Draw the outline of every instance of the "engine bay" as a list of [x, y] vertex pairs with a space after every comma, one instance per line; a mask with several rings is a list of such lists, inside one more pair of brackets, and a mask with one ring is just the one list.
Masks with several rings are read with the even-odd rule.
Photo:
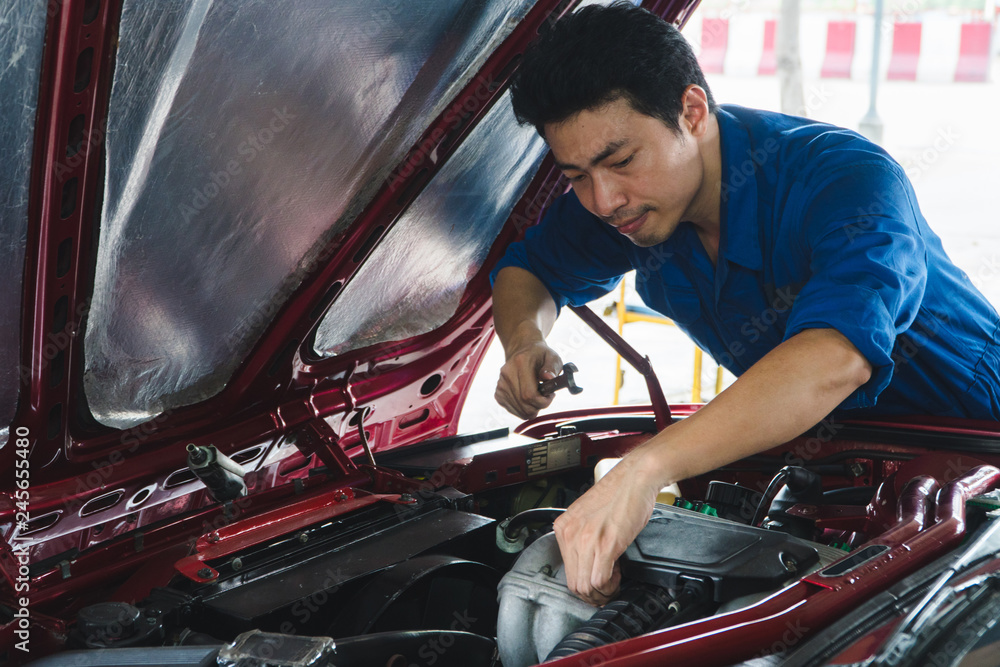
[[[937, 535], [934, 548], [915, 549], [913, 543], [947, 525], [953, 544], [997, 502], [984, 496], [1000, 478], [992, 455], [971, 456], [968, 449], [983, 441], [959, 435], [937, 435], [935, 448], [898, 441], [930, 442], [930, 435], [851, 424], [837, 424], [836, 437], [821, 437], [823, 428], [771, 451], [682, 483], [672, 504], [657, 504], [652, 520], [622, 558], [623, 582], [615, 601], [594, 609], [569, 593], [551, 526], [556, 516], [594, 482], [594, 469], [599, 460], [621, 456], [652, 434], [652, 417], [618, 409], [596, 420], [554, 415], [525, 424], [516, 435], [500, 431], [443, 439], [378, 455], [347, 485], [316, 456], [294, 471], [286, 458], [268, 468], [263, 457], [248, 478], [290, 470], [288, 483], [267, 491], [274, 509], [260, 511], [238, 494], [221, 502], [232, 483], [193, 471], [187, 483], [205, 498], [184, 520], [203, 522], [196, 542], [156, 551], [126, 578], [50, 600], [51, 641], [81, 665], [129, 664], [136, 651], [183, 661], [170, 663], [264, 665], [531, 665], [577, 656], [624, 655], [642, 649], [652, 633], [675, 632], [679, 640], [712, 629], [750, 626], [788, 603], [789, 596], [830, 595], [835, 610], [893, 579], [895, 567], [903, 572], [934, 559], [949, 547]], [[123, 543], [131, 553], [169, 525], [121, 535], [102, 547]], [[757, 629], [766, 653], [782, 651], [782, 633]], [[730, 664], [740, 660], [719, 657], [698, 664]]]

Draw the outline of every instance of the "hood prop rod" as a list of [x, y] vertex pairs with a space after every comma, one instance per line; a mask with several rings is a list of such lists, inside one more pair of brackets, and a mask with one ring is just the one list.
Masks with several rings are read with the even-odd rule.
[[641, 355], [615, 331], [596, 314], [586, 306], [571, 306], [570, 309], [586, 323], [602, 339], [644, 377], [654, 413], [655, 423], [658, 431], [663, 429], [670, 425], [673, 421], [668, 403], [665, 398], [649, 358]]
[[367, 460], [372, 467], [377, 467], [364, 425], [364, 420], [370, 411], [369, 407], [356, 410], [358, 435], [365, 452]]

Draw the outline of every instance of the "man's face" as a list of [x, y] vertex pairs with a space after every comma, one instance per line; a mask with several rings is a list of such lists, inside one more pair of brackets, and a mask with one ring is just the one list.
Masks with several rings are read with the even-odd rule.
[[545, 125], [546, 138], [558, 165], [566, 175], [583, 206], [641, 247], [653, 246], [667, 239], [686, 217], [701, 186], [703, 167], [697, 143], [688, 130], [683, 116], [681, 120], [682, 135], [676, 134], [660, 120], [638, 112], [622, 97], [602, 107], [583, 111], [562, 122]]

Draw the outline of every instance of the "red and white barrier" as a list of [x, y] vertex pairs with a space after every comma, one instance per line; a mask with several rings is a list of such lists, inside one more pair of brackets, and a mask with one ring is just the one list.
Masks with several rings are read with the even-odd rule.
[[700, 37], [700, 51], [698, 55], [700, 65], [705, 73], [724, 73], [724, 60], [726, 55], [728, 43], [728, 19], [716, 18], [707, 18], [702, 21]]
[[827, 25], [826, 45], [825, 54], [820, 76], [824, 78], [850, 78], [855, 50], [855, 43], [856, 23], [852, 21], [829, 21]]
[[955, 81], [988, 81], [988, 74], [990, 58], [990, 51], [992, 31], [989, 22], [963, 24], [961, 29], [959, 62], [956, 68]]
[[764, 32], [764, 43], [763, 50], [757, 72], [758, 76], [774, 75], [776, 71], [776, 20], [770, 19], [765, 21]]
[[892, 52], [886, 77], [891, 80], [916, 80], [920, 54], [922, 23], [902, 23], [898, 22], [894, 24], [892, 40]]
[[[935, 15], [921, 18], [887, 18], [881, 24], [881, 76], [886, 79], [928, 82], [989, 82], [993, 25], [983, 21], [969, 21], [956, 17]], [[706, 73], [740, 76], [771, 75], [775, 73], [776, 58], [775, 47], [777, 29], [775, 17], [747, 12], [740, 12], [719, 16], [700, 16], [697, 11], [683, 32], [692, 44]], [[875, 24], [872, 16], [847, 17], [804, 13], [800, 23], [800, 52], [804, 75], [809, 78], [845, 78], [867, 81], [870, 71]]]

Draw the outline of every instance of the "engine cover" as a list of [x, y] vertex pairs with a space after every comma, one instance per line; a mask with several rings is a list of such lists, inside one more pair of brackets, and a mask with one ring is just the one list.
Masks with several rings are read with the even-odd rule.
[[773, 589], [793, 575], [801, 575], [819, 560], [817, 549], [808, 543], [784, 533], [765, 530], [670, 506], [657, 505], [648, 524], [626, 551], [622, 563], [623, 577], [668, 588], [677, 588], [679, 578], [686, 576], [709, 580], [714, 583], [714, 598], [716, 602], [724, 602], [743, 595]]

